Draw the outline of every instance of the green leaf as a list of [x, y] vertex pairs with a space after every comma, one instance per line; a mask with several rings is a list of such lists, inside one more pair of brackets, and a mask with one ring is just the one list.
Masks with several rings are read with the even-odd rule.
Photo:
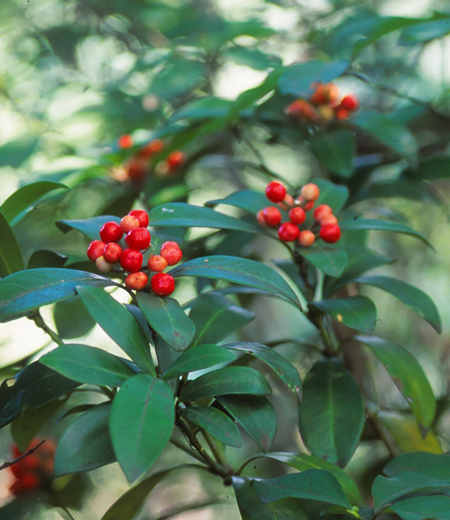
[[45, 268], [54, 267], [59, 268], [63, 267], [66, 262], [68, 258], [67, 257], [50, 250], [39, 250], [32, 253], [28, 261], [27, 265], [27, 269]]
[[377, 318], [377, 312], [374, 303], [368, 298], [360, 296], [355, 297], [332, 299], [310, 302], [310, 306], [315, 307], [327, 314], [331, 316], [339, 322], [351, 328], [362, 332], [369, 333], [373, 331]]
[[383, 472], [388, 476], [393, 477], [405, 471], [422, 474], [431, 478], [440, 479], [446, 479], [450, 474], [450, 455], [448, 454], [440, 455], [432, 453], [422, 452], [415, 452], [413, 453], [409, 453], [401, 454], [394, 458], [384, 467]]
[[313, 89], [312, 84], [316, 82], [327, 83], [333, 80], [344, 73], [348, 68], [350, 64], [348, 60], [342, 60], [328, 63], [323, 61], [316, 60], [295, 64], [285, 68], [278, 81], [278, 85], [282, 94], [291, 94], [298, 97], [307, 97], [311, 94]]
[[414, 136], [406, 126], [386, 114], [378, 112], [365, 112], [356, 116], [352, 121], [354, 125], [368, 133], [377, 140], [390, 148], [401, 156], [406, 158], [415, 163], [418, 149], [417, 141]]
[[450, 175], [450, 156], [444, 155], [437, 155], [421, 160], [416, 168], [408, 168], [404, 174], [415, 179], [426, 180], [430, 180], [447, 179]]
[[289, 498], [280, 500], [273, 504], [263, 504], [256, 494], [254, 487], [255, 481], [237, 476], [233, 476], [232, 479], [234, 489], [242, 520], [291, 520], [295, 518], [297, 520], [308, 520], [308, 516], [300, 501], [301, 500]]
[[336, 213], [343, 208], [349, 197], [349, 190], [346, 186], [342, 185], [338, 185], [331, 182], [325, 179], [315, 179], [314, 183], [319, 187], [320, 191], [319, 197], [316, 202], [316, 205], [327, 204], [332, 208], [334, 213]]
[[222, 280], [263, 290], [280, 296], [292, 302], [297, 306], [301, 305], [296, 295], [292, 289], [287, 283], [284, 278], [271, 268], [259, 262], [237, 257], [217, 255], [216, 256], [204, 257], [191, 260], [171, 270], [170, 274], [176, 278], [184, 276], [194, 276]]
[[135, 317], [120, 303], [102, 289], [93, 287], [77, 287], [77, 291], [86, 307], [94, 319], [112, 340], [116, 342], [130, 357], [141, 369], [153, 375], [155, 374], [155, 369], [151, 358], [149, 346], [145, 335]]
[[181, 416], [185, 419], [209, 432], [210, 434], [221, 442], [227, 445], [238, 448], [242, 446], [242, 441], [241, 436], [237, 427], [231, 419], [225, 414], [219, 410], [208, 406], [196, 406], [181, 410]]
[[221, 347], [214, 345], [201, 345], [191, 348], [183, 352], [167, 370], [163, 375], [164, 379], [171, 379], [187, 373], [209, 368], [213, 366], [234, 361], [236, 356]]
[[437, 309], [434, 303], [428, 295], [421, 290], [401, 280], [391, 277], [374, 275], [361, 278], [357, 278], [354, 282], [370, 285], [378, 288], [394, 296], [428, 322], [438, 333], [442, 333], [442, 326], [440, 317]]
[[195, 325], [196, 332], [193, 345], [204, 344], [210, 343], [215, 344], [247, 324], [254, 318], [254, 313], [236, 305], [233, 301], [219, 293], [209, 292], [210, 293], [200, 294], [196, 299], [189, 315]]
[[321, 132], [317, 134], [310, 139], [310, 143], [312, 151], [321, 165], [328, 169], [331, 172], [341, 177], [346, 179], [351, 177], [354, 169], [353, 162], [356, 150], [356, 146], [353, 133], [347, 130], [335, 130], [333, 131]]
[[365, 418], [363, 398], [360, 391], [353, 378], [345, 369], [341, 361], [330, 359], [324, 359], [315, 363], [308, 373], [303, 386], [303, 399], [299, 407], [300, 430], [304, 443], [313, 454], [341, 467], [348, 463], [356, 449], [363, 429]]
[[406, 27], [402, 32], [400, 40], [401, 44], [411, 45], [415, 45], [429, 42], [435, 39], [443, 37], [450, 33], [450, 17], [444, 17], [436, 19], [425, 21], [415, 24], [416, 25]]
[[30, 412], [41, 407], [78, 387], [79, 383], [64, 377], [38, 362], [34, 362], [23, 369], [13, 378], [4, 381], [0, 387], [0, 429], [8, 424], [25, 412]]
[[24, 265], [20, 248], [14, 234], [3, 213], [0, 210], [0, 278], [3, 278], [13, 273], [24, 269]]
[[169, 120], [174, 121], [186, 120], [191, 121], [200, 121], [206, 119], [211, 119], [220, 118], [226, 116], [232, 104], [232, 101], [225, 99], [215, 97], [204, 97], [190, 102], [184, 105], [171, 116]]
[[223, 345], [227, 350], [242, 352], [242, 353], [254, 356], [262, 361], [272, 368], [277, 375], [292, 391], [296, 395], [300, 395], [302, 383], [300, 377], [296, 368], [279, 353], [263, 344], [251, 342], [241, 342]]
[[277, 418], [275, 410], [273, 406], [267, 398], [263, 397], [245, 396], [235, 395], [233, 396], [220, 396], [216, 398], [220, 404], [238, 423], [255, 442], [265, 454], [268, 450], [269, 451], [274, 441], [277, 428]]
[[78, 338], [85, 335], [92, 330], [96, 323], [89, 313], [78, 295], [76, 295], [66, 300], [56, 303], [54, 307], [53, 316], [57, 332], [62, 339], [69, 339]]
[[151, 327], [176, 351], [183, 351], [190, 345], [195, 334], [196, 329], [194, 323], [185, 313], [180, 306], [176, 299], [159, 297], [140, 292], [137, 296], [138, 305]]
[[440, 495], [435, 495], [433, 496], [422, 496], [405, 499], [391, 506], [389, 510], [394, 512], [404, 520], [427, 520], [431, 518], [434, 520], [450, 520], [450, 496]]
[[110, 419], [110, 431], [113, 448], [118, 461], [129, 482], [133, 482], [152, 466], [170, 439], [175, 418], [173, 396], [168, 384], [147, 374], [138, 374], [127, 380], [113, 400]]
[[60, 220], [56, 222], [56, 226], [65, 234], [74, 229], [79, 231], [89, 238], [91, 240], [99, 240], [100, 238], [99, 232], [102, 226], [106, 223], [112, 221], [120, 224], [121, 219], [115, 216], [107, 215], [100, 216], [81, 220]]
[[10, 141], [0, 147], [0, 167], [9, 166], [13, 168], [19, 168], [34, 152], [39, 142], [38, 138], [27, 135]]
[[227, 367], [209, 372], [193, 380], [189, 381], [182, 391], [180, 397], [180, 401], [191, 401], [206, 397], [212, 397], [220, 395], [237, 394], [244, 394], [264, 396], [272, 394], [270, 386], [262, 374], [253, 368], [236, 366], [237, 367]]
[[260, 227], [218, 212], [209, 208], [182, 203], [170, 203], [156, 207], [150, 211], [149, 216], [150, 222], [152, 227], [176, 226], [189, 228], [194, 227], [235, 230], [258, 234], [262, 232]]
[[268, 54], [257, 49], [252, 49], [235, 45], [237, 46], [226, 49], [224, 53], [226, 58], [240, 65], [248, 66], [253, 69], [260, 70], [277, 67], [281, 65], [281, 59], [277, 56]]
[[340, 277], [346, 266], [348, 261], [348, 257], [346, 251], [342, 249], [335, 249], [330, 247], [316, 248], [315, 247], [311, 249], [303, 248], [298, 249], [299, 254], [315, 267], [327, 275], [334, 277]]
[[395, 344], [378, 337], [372, 337], [356, 336], [354, 339], [370, 347], [375, 356], [382, 362], [394, 382], [406, 399], [414, 415], [419, 423], [426, 427], [430, 427], [433, 421], [436, 410], [436, 400], [430, 384], [418, 360], [409, 352], [405, 349]]
[[17, 272], [0, 280], [0, 321], [5, 322], [13, 320], [28, 314], [41, 307], [70, 297], [75, 295], [75, 286], [101, 286], [116, 285], [111, 280], [102, 276], [81, 271], [59, 268], [43, 268]]
[[136, 373], [119, 359], [115, 356], [101, 349], [79, 344], [72, 344], [70, 345], [62, 345], [40, 358], [40, 362], [64, 376], [79, 382], [95, 385], [102, 386], [120, 387], [127, 379]]
[[351, 507], [337, 479], [328, 471], [316, 469], [312, 469], [299, 473], [295, 473], [276, 478], [258, 481], [255, 481], [254, 485], [256, 493], [262, 501], [267, 503], [290, 497], [302, 499], [308, 499], [343, 507], [347, 509]]
[[67, 186], [60, 183], [49, 181], [40, 181], [23, 186], [12, 194], [1, 206], [1, 211], [8, 222], [10, 223], [20, 215], [24, 211], [28, 208], [33, 205], [46, 194], [57, 189], [67, 190], [71, 189]]
[[221, 204], [228, 205], [239, 208], [251, 213], [256, 216], [257, 212], [266, 207], [270, 204], [264, 193], [258, 192], [251, 190], [239, 190], [241, 191], [236, 191], [221, 199], [217, 199], [206, 202], [205, 205], [209, 207], [213, 207]]
[[111, 408], [110, 403], [104, 403], [92, 408], [77, 418], [64, 432], [59, 440], [55, 457], [55, 476], [57, 477], [68, 474], [89, 471], [106, 465], [115, 462], [116, 460], [111, 443], [108, 424]]
[[318, 457], [301, 453], [272, 452], [265, 454], [258, 454], [247, 461], [249, 462], [257, 458], [268, 458], [282, 462], [299, 471], [305, 471], [309, 469], [323, 469], [333, 474], [337, 479], [349, 501], [353, 504], [357, 505], [364, 504], [364, 500], [357, 486], [350, 476], [344, 470], [329, 462], [325, 461]]

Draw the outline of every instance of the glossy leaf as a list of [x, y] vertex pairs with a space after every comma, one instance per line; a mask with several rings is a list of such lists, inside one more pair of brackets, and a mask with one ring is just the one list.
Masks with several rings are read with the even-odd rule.
[[193, 342], [193, 346], [201, 344], [217, 343], [250, 322], [254, 317], [254, 313], [236, 305], [233, 301], [219, 293], [210, 292], [208, 293], [200, 294], [196, 299], [191, 309], [189, 316], [195, 324], [196, 334]]
[[406, 399], [410, 407], [418, 422], [426, 427], [430, 427], [433, 421], [436, 410], [436, 402], [433, 390], [418, 360], [409, 352], [405, 349], [395, 344], [378, 337], [370, 337], [356, 336], [355, 339], [368, 346], [379, 360], [381, 361], [392, 378], [394, 382]]
[[119, 387], [130, 377], [136, 374], [135, 372], [115, 356], [101, 349], [84, 345], [77, 344], [61, 345], [41, 358], [40, 362], [64, 376], [79, 382], [84, 383], [101, 386]]
[[337, 130], [319, 133], [310, 139], [311, 148], [320, 164], [340, 177], [345, 178], [350, 178], [353, 173], [353, 162], [356, 147], [353, 133], [347, 130]]
[[346, 186], [337, 184], [325, 179], [314, 179], [314, 183], [319, 187], [320, 193], [315, 205], [328, 204], [333, 210], [336, 213], [343, 208], [349, 197], [349, 190]]
[[322, 272], [333, 277], [338, 277], [343, 273], [348, 261], [348, 257], [346, 251], [342, 249], [336, 249], [329, 247], [317, 248], [315, 247], [310, 249], [304, 248], [300, 248], [299, 251], [300, 255]]
[[218, 346], [212, 344], [210, 345], [200, 345], [189, 349], [183, 352], [167, 370], [163, 375], [164, 379], [171, 379], [187, 373], [205, 369], [221, 364], [231, 362], [235, 360], [236, 356], [232, 353]]
[[307, 447], [313, 454], [341, 467], [343, 467], [348, 463], [357, 447], [363, 429], [365, 418], [363, 398], [353, 378], [345, 369], [341, 361], [330, 359], [324, 359], [313, 365], [304, 381], [303, 390], [303, 398], [299, 408], [299, 422], [302, 439]]
[[404, 520], [427, 520], [431, 518], [434, 520], [450, 520], [450, 496], [446, 495], [433, 495], [429, 496], [422, 496], [409, 498], [393, 504], [388, 510], [394, 512]]
[[31, 254], [27, 264], [27, 269], [47, 268], [52, 267], [60, 268], [64, 266], [68, 259], [66, 256], [57, 253], [53, 251], [47, 250], [38, 250]]
[[266, 197], [264, 193], [258, 192], [251, 190], [240, 190], [232, 193], [224, 198], [208, 201], [205, 205], [209, 207], [213, 207], [219, 205], [219, 204], [228, 205], [242, 209], [251, 213], [256, 216], [257, 212], [271, 204]]
[[56, 477], [68, 474], [89, 471], [106, 465], [115, 462], [116, 460], [111, 443], [108, 425], [111, 407], [110, 403], [104, 403], [92, 408], [77, 418], [64, 432], [59, 440], [55, 457], [55, 475]]
[[238, 428], [228, 416], [219, 410], [216, 409], [209, 406], [196, 406], [183, 409], [180, 413], [183, 418], [209, 432], [214, 437], [221, 442], [227, 445], [238, 448], [242, 446], [242, 440]]
[[276, 478], [258, 481], [255, 481], [254, 485], [256, 493], [262, 501], [267, 503], [290, 497], [302, 499], [308, 499], [342, 507], [346, 509], [351, 507], [337, 479], [328, 471], [316, 469], [311, 469], [299, 473], [295, 473]]
[[450, 473], [450, 454], [439, 455], [434, 453], [420, 452], [414, 452], [399, 455], [390, 461], [383, 469], [383, 473], [388, 476], [393, 477], [403, 472], [419, 473], [431, 478], [440, 479], [445, 479], [449, 477]]
[[4, 427], [26, 411], [29, 412], [37, 409], [55, 400], [78, 387], [79, 383], [67, 378], [48, 368], [38, 362], [35, 362], [22, 369], [14, 378], [4, 381], [0, 387], [0, 428]]
[[431, 298], [421, 290], [401, 280], [391, 277], [375, 275], [373, 276], [368, 276], [356, 279], [355, 282], [370, 285], [378, 288], [394, 296], [428, 322], [438, 333], [442, 333], [442, 326], [440, 317], [437, 309]]
[[194, 323], [185, 313], [180, 306], [177, 300], [171, 298], [154, 296], [146, 293], [138, 292], [137, 297], [138, 305], [151, 327], [176, 351], [183, 351], [190, 345], [195, 334], [195, 327]]
[[262, 361], [272, 368], [276, 374], [292, 391], [296, 395], [301, 395], [301, 380], [297, 370], [289, 361], [276, 351], [260, 343], [248, 342], [241, 342], [223, 345], [227, 350], [242, 352], [242, 353], [254, 356]]
[[173, 396], [169, 386], [164, 381], [154, 378], [147, 374], [138, 374], [127, 380], [113, 400], [110, 419], [110, 431], [113, 448], [117, 459], [129, 482], [133, 482], [152, 466], [170, 439], [175, 418]]
[[96, 323], [89, 313], [78, 295], [76, 295], [66, 300], [56, 303], [54, 307], [53, 316], [57, 332], [62, 339], [69, 339], [78, 338], [85, 335], [92, 330]]
[[342, 232], [369, 230], [389, 231], [409, 235], [418, 238], [424, 242], [430, 247], [434, 249], [431, 243], [420, 233], [405, 225], [396, 222], [374, 219], [356, 218], [358, 219], [346, 220], [342, 220], [339, 224]]
[[14, 234], [3, 213], [0, 210], [0, 278], [3, 278], [13, 273], [24, 269], [24, 265], [20, 248]]
[[77, 291], [86, 307], [94, 319], [100, 326], [130, 357], [138, 366], [148, 373], [155, 374], [155, 370], [153, 364], [150, 353], [150, 349], [146, 338], [142, 330], [134, 316], [120, 303], [102, 289], [98, 288], [77, 287]]
[[324, 300], [311, 302], [309, 306], [314, 306], [335, 319], [339, 322], [351, 328], [362, 332], [369, 333], [373, 331], [377, 318], [376, 308], [373, 302], [368, 298], [360, 296], [355, 297]]
[[269, 267], [259, 262], [237, 257], [216, 255], [218, 256], [198, 258], [187, 262], [171, 270], [170, 274], [176, 278], [184, 276], [195, 276], [227, 281], [228, 282], [251, 287], [273, 293], [286, 299], [292, 302], [297, 306], [300, 306], [297, 296], [281, 275]]
[[104, 286], [116, 284], [107, 278], [82, 271], [53, 268], [43, 268], [18, 272], [0, 280], [0, 321], [5, 322], [24, 316], [41, 307], [70, 297], [75, 295], [75, 286]]
[[264, 397], [235, 396], [222, 396], [217, 396], [217, 400], [220, 404], [236, 421], [256, 443], [264, 453], [268, 452], [273, 444], [277, 428], [277, 418], [275, 410], [273, 406], [268, 399]]
[[427, 20], [405, 28], [402, 32], [400, 41], [402, 44], [413, 45], [429, 42], [433, 40], [447, 35], [450, 31], [450, 17], [440, 17], [433, 20]]
[[88, 219], [76, 220], [60, 220], [55, 223], [62, 232], [67, 233], [74, 229], [79, 231], [89, 238], [91, 240], [99, 240], [100, 238], [99, 232], [102, 226], [107, 222], [112, 221], [120, 224], [120, 218], [109, 215], [101, 215], [103, 216], [93, 217]]
[[254, 369], [247, 367], [227, 367], [209, 372], [193, 380], [189, 381], [182, 391], [180, 396], [180, 400], [185, 401], [191, 401], [206, 397], [212, 397], [220, 395], [237, 394], [239, 395], [244, 394], [262, 396], [271, 394], [271, 388], [267, 381], [261, 373]]

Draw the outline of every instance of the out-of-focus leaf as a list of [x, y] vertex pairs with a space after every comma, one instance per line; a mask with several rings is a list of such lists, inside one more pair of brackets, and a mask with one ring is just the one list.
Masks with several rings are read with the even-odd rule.
[[396, 513], [401, 518], [404, 520], [427, 520], [431, 518], [434, 520], [450, 520], [450, 496], [442, 495], [432, 495], [430, 496], [421, 496], [409, 498], [398, 502], [390, 506], [388, 511]]
[[281, 59], [277, 56], [268, 54], [256, 49], [252, 49], [239, 46], [235, 46], [228, 48], [225, 52], [225, 56], [232, 61], [240, 65], [244, 65], [257, 70], [262, 70], [277, 67], [281, 65]]
[[8, 222], [2, 212], [0, 210], [0, 278], [3, 278], [13, 273], [24, 269], [24, 265], [20, 248], [13, 232]]
[[311, 148], [319, 163], [333, 173], [343, 178], [350, 178], [353, 173], [353, 161], [355, 154], [355, 140], [353, 134], [347, 130], [336, 130], [334, 131], [322, 132], [311, 138], [310, 142]]
[[257, 212], [265, 208], [269, 203], [269, 202], [265, 195], [262, 193], [251, 190], [238, 190], [223, 198], [209, 201], [204, 205], [212, 207], [222, 204], [237, 207], [253, 214], [256, 216]]
[[9, 166], [13, 168], [19, 168], [35, 151], [39, 142], [37, 138], [28, 135], [8, 142], [0, 147], [0, 167]]
[[319, 187], [320, 191], [319, 197], [316, 202], [315, 205], [327, 204], [332, 208], [335, 213], [342, 209], [347, 201], [349, 197], [349, 190], [346, 186], [342, 185], [338, 185], [331, 182], [325, 179], [315, 179], [314, 183]]
[[450, 454], [441, 455], [425, 452], [402, 453], [390, 461], [383, 469], [383, 473], [388, 476], [393, 477], [404, 472], [420, 473], [431, 478], [440, 479], [446, 479], [450, 474]]

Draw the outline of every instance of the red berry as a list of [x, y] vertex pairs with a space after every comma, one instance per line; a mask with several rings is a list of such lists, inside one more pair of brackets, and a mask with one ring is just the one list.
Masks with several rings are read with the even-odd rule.
[[310, 201], [303, 205], [303, 207], [304, 211], [308, 211], [312, 209], [314, 206], [314, 201]]
[[278, 231], [278, 235], [281, 240], [286, 242], [290, 242], [296, 240], [299, 236], [300, 231], [298, 227], [290, 222], [284, 222], [280, 227]]
[[125, 240], [130, 249], [134, 249], [143, 250], [148, 248], [151, 241], [151, 237], [148, 229], [143, 227], [139, 227], [130, 231], [127, 235]]
[[181, 260], [182, 256], [182, 252], [180, 248], [177, 243], [172, 241], [167, 242], [163, 243], [160, 254], [167, 262], [170, 267], [176, 264]]
[[317, 120], [317, 114], [313, 106], [305, 100], [297, 99], [285, 108], [285, 113], [288, 115], [296, 119], [305, 119], [309, 121], [313, 121]]
[[28, 455], [23, 459], [19, 462], [19, 463], [23, 465], [23, 467], [29, 470], [36, 470], [41, 464], [41, 459], [38, 455], [38, 452]]
[[151, 282], [151, 288], [154, 294], [158, 296], [168, 296], [173, 292], [175, 288], [175, 284], [173, 276], [167, 273], [157, 273], [152, 277]]
[[332, 208], [327, 205], [323, 204], [318, 206], [317, 206], [314, 211], [313, 216], [316, 221], [320, 221], [325, 215], [331, 215], [332, 213]]
[[351, 112], [357, 110], [359, 106], [359, 102], [357, 98], [354, 94], [349, 94], [345, 96], [344, 96], [341, 101], [340, 103], [340, 107]]
[[162, 272], [168, 266], [168, 262], [167, 261], [163, 256], [159, 255], [154, 255], [149, 258], [148, 262], [148, 266], [151, 271], [158, 272]]
[[124, 134], [126, 135], [122, 135], [118, 140], [118, 147], [124, 149], [132, 147], [134, 145], [133, 138], [130, 136], [132, 135]]
[[327, 243], [334, 243], [339, 240], [341, 236], [341, 232], [340, 227], [336, 224], [327, 224], [322, 226], [319, 233], [320, 237]]
[[95, 262], [96, 263], [96, 267], [102, 272], [108, 272], [113, 268], [113, 264], [105, 260], [104, 256], [100, 256]]
[[94, 240], [89, 246], [87, 250], [87, 255], [90, 260], [95, 262], [100, 256], [102, 256], [106, 245], [105, 242], [98, 240]]
[[132, 157], [125, 166], [127, 172], [128, 178], [134, 182], [139, 183], [143, 181], [147, 173], [147, 166], [145, 160], [136, 157]]
[[11, 466], [9, 466], [9, 470], [11, 471], [16, 478], [20, 478], [22, 474], [26, 471], [25, 467], [20, 463], [23, 461], [19, 461]]
[[140, 270], [142, 266], [143, 260], [143, 256], [141, 252], [137, 250], [133, 249], [125, 249], [122, 253], [120, 259], [120, 264], [123, 269], [130, 272], [136, 272]]
[[142, 272], [134, 272], [136, 273], [131, 273], [127, 276], [125, 280], [125, 284], [129, 289], [136, 290], [141, 290], [146, 286], [148, 282], [148, 278], [146, 274]]
[[271, 181], [267, 186], [265, 190], [266, 195], [269, 200], [276, 203], [283, 201], [286, 195], [286, 189], [284, 185], [276, 181]]
[[122, 218], [120, 225], [122, 230], [125, 234], [134, 229], [141, 227], [140, 221], [135, 216], [129, 215], [127, 215]]
[[167, 157], [166, 162], [169, 168], [169, 169], [173, 170], [177, 168], [182, 165], [185, 161], [185, 157], [182, 151], [174, 151]]
[[111, 243], [107, 244], [104, 250], [103, 256], [106, 261], [112, 264], [113, 264], [119, 261], [122, 251], [122, 249], [119, 244], [115, 243]]
[[263, 210], [259, 210], [261, 211], [258, 211], [257, 216], [256, 216], [258, 224], [262, 227], [267, 227], [267, 224], [264, 217], [264, 213]]
[[349, 116], [349, 111], [343, 108], [338, 108], [335, 113], [337, 119], [340, 120], [344, 120], [348, 118]]
[[159, 152], [163, 150], [164, 146], [164, 144], [161, 140], [157, 139], [155, 139], [147, 144], [147, 145], [140, 150], [139, 155], [144, 158], [149, 158], [154, 154]]
[[123, 232], [119, 224], [115, 222], [106, 222], [100, 230], [100, 236], [103, 242], [108, 243], [112, 242], [116, 242], [122, 238]]
[[312, 245], [313, 244], [315, 240], [315, 236], [313, 232], [309, 230], [305, 230], [300, 232], [298, 241], [300, 245], [304, 247], [308, 247]]
[[301, 190], [301, 196], [307, 201], [316, 201], [319, 196], [320, 191], [317, 185], [310, 183], [305, 185], [304, 185]]
[[39, 477], [32, 473], [26, 473], [21, 476], [20, 481], [21, 484], [23, 489], [27, 491], [35, 490], [36, 489], [40, 486], [41, 482], [39, 478]]
[[263, 214], [266, 224], [272, 227], [274, 227], [278, 225], [281, 221], [282, 220], [282, 216], [279, 210], [275, 207], [268, 207], [263, 210]]
[[339, 97], [339, 88], [333, 82], [328, 84], [318, 84], [314, 85], [316, 88], [310, 99], [311, 102], [317, 105], [321, 105], [326, 104], [335, 105]]
[[321, 226], [323, 226], [329, 224], [338, 224], [338, 219], [333, 214], [329, 214], [322, 217], [319, 222], [320, 222]]
[[301, 224], [305, 221], [306, 217], [305, 211], [300, 207], [293, 207], [289, 212], [289, 218], [292, 223], [297, 225]]
[[149, 224], [149, 218], [147, 212], [143, 210], [133, 210], [129, 212], [129, 215], [132, 216], [136, 217], [139, 221], [140, 223], [140, 227], [142, 227], [146, 228]]

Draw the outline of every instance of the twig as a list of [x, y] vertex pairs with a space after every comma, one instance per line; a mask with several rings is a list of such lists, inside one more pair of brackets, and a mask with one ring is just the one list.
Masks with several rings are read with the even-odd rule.
[[31, 448], [21, 455], [12, 461], [3, 463], [0, 467], [0, 471], [9, 467], [15, 464], [33, 453], [39, 448], [46, 442], [45, 439], [40, 442], [33, 448]]
[[58, 334], [48, 327], [40, 313], [39, 310], [37, 310], [28, 318], [35, 322], [36, 326], [40, 328], [50, 336], [53, 341], [59, 345], [64, 345], [63, 341]]

